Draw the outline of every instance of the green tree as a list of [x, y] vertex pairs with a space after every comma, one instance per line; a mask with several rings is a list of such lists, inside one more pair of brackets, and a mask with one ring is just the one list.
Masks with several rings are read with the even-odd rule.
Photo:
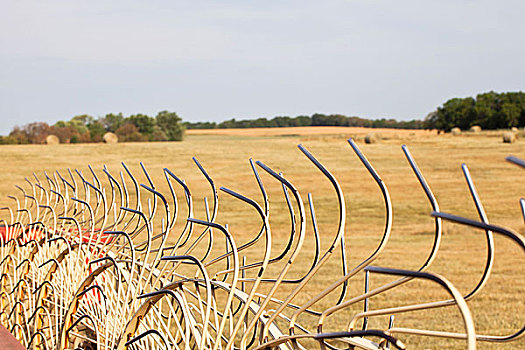
[[126, 119], [128, 121], [136, 126], [140, 132], [141, 133], [145, 135], [150, 135], [153, 133], [155, 124], [155, 119], [146, 115], [142, 114], [135, 114], [137, 115], [132, 115]]
[[470, 97], [465, 98], [454, 98], [445, 102], [442, 107], [439, 107], [437, 111], [437, 118], [435, 121], [435, 127], [440, 130], [449, 131], [454, 127], [458, 127], [462, 129], [468, 129], [471, 125], [477, 124], [476, 115], [476, 101]]
[[89, 131], [91, 140], [93, 142], [101, 142], [104, 134], [106, 133], [106, 129], [105, 128], [101, 121], [97, 120], [92, 120], [94, 121], [89, 122], [86, 126]]
[[126, 123], [120, 127], [115, 132], [119, 139], [119, 141], [126, 142], [136, 142], [145, 141], [147, 140], [145, 136], [140, 133], [138, 129], [134, 124], [130, 123]]
[[161, 111], [157, 115], [155, 119], [157, 125], [167, 136], [169, 141], [182, 141], [184, 137], [185, 129], [181, 119], [175, 112]]
[[121, 113], [115, 114], [111, 113], [106, 115], [105, 116], [105, 117], [100, 120], [104, 126], [107, 131], [114, 132], [120, 127], [124, 124], [124, 119], [125, 119]]

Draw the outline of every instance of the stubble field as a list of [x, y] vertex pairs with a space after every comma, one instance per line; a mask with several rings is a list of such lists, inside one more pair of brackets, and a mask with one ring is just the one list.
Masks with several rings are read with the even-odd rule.
[[[383, 143], [367, 145], [363, 141], [363, 130], [349, 128], [327, 129], [310, 127], [309, 131], [299, 130], [265, 132], [256, 129], [222, 134], [210, 132], [190, 132], [182, 143], [148, 143], [61, 145], [54, 146], [32, 145], [1, 146], [0, 150], [2, 165], [0, 176], [0, 207], [13, 202], [5, 197], [10, 194], [21, 195], [14, 185], [24, 186], [24, 178], [35, 172], [41, 179], [45, 170], [49, 174], [56, 170], [65, 174], [69, 168], [88, 172], [88, 163], [100, 174], [105, 164], [111, 172], [117, 173], [122, 170], [120, 162], [124, 161], [144, 184], [147, 180], [140, 172], [139, 162], [143, 161], [159, 191], [168, 194], [162, 168], [167, 168], [186, 181], [194, 199], [195, 217], [205, 220], [203, 198], [211, 196], [209, 186], [190, 157], [195, 156], [208, 172], [218, 187], [225, 186], [262, 203], [261, 196], [247, 159], [259, 160], [285, 176], [298, 189], [307, 209], [307, 193], [311, 193], [314, 201], [323, 251], [329, 246], [335, 233], [338, 215], [336, 197], [330, 183], [298, 149], [296, 144], [302, 144], [337, 178], [345, 195], [347, 218], [345, 232], [348, 265], [351, 269], [373, 252], [380, 242], [384, 227], [384, 204], [379, 188], [345, 140], [355, 136], [358, 145], [373, 165], [388, 187], [393, 203], [393, 229], [385, 249], [372, 265], [415, 270], [424, 262], [432, 247], [434, 234], [434, 219], [430, 217], [431, 208], [401, 149], [402, 143], [408, 146], [434, 193], [442, 211], [475, 219], [479, 218], [460, 168], [462, 163], [467, 163], [491, 223], [507, 227], [523, 234], [524, 228], [519, 203], [520, 197], [524, 196], [523, 183], [524, 170], [503, 160], [509, 154], [525, 158], [525, 141], [505, 145], [496, 133], [455, 137], [425, 132], [385, 131]], [[491, 277], [481, 293], [469, 302], [478, 334], [509, 334], [522, 327], [525, 320], [525, 286], [523, 253], [515, 244], [500, 236], [495, 236], [495, 261]], [[464, 295], [476, 286], [483, 272], [487, 251], [484, 231], [444, 222], [443, 237], [437, 258], [428, 270], [446, 276]], [[259, 231], [260, 222], [255, 212], [244, 204], [221, 192], [217, 223], [227, 224], [239, 245], [249, 240]], [[431, 282], [413, 281], [371, 299], [369, 306], [373, 309], [448, 299], [447, 294]], [[457, 308], [450, 307], [396, 315], [394, 326], [463, 332], [462, 322]], [[270, 220], [273, 236], [272, 251], [279, 252], [286, 244], [290, 229], [290, 220], [280, 184], [258, 168], [270, 199]], [[311, 298], [341, 275], [339, 248], [335, 254], [294, 301], [299, 304]], [[398, 335], [410, 349], [455, 349], [464, 347], [465, 341]], [[307, 214], [305, 250], [291, 272], [291, 276], [301, 276], [308, 269], [314, 250], [311, 219]], [[362, 302], [329, 317], [323, 329], [327, 331], [343, 330], [353, 315], [362, 310]], [[364, 276], [361, 272], [349, 282], [347, 299], [363, 292]], [[480, 349], [525, 349], [522, 339], [508, 344], [477, 344]], [[388, 317], [370, 318], [369, 328], [387, 329]], [[313, 308], [320, 311], [334, 305], [340, 290]], [[373, 288], [393, 279], [372, 274], [370, 283]], [[312, 330], [318, 322], [314, 317], [304, 317], [298, 321]], [[248, 261], [260, 259], [261, 245], [256, 245], [248, 255]], [[184, 215], [180, 214], [176, 230], [183, 226]], [[285, 288], [278, 296], [283, 299], [289, 290]]]

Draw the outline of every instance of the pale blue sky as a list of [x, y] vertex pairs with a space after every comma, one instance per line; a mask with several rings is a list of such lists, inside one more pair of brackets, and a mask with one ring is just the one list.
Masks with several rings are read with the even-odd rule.
[[488, 90], [503, 91], [525, 90], [525, 25], [523, 21], [525, 0], [473, 1], [449, 0], [245, 1], [118, 1], [114, 0], [58, 1], [0, 0], [0, 134], [7, 134], [13, 126], [35, 121], [57, 122], [85, 112], [98, 117], [111, 112], [156, 114], [160, 110], [176, 111], [184, 120], [195, 121], [238, 119], [320, 113], [340, 113], [372, 118], [389, 117], [404, 119], [422, 118], [450, 97], [474, 95]]

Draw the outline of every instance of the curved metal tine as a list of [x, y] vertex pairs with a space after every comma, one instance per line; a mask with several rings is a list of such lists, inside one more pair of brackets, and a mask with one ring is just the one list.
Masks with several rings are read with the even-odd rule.
[[[85, 339], [95, 344], [99, 344], [99, 332], [97, 327], [97, 323], [95, 321], [91, 316], [87, 314], [82, 314], [66, 331], [65, 329], [66, 338], [68, 333], [72, 330], [81, 322], [82, 322], [84, 318], [89, 319], [91, 322], [96, 335], [96, 339], [91, 339], [87, 337], [85, 337]], [[86, 327], [88, 327], [87, 324]]]
[[158, 330], [154, 329], [150, 329], [127, 341], [125, 344], [126, 347], [132, 346], [134, 343], [142, 339], [143, 338], [152, 334], [156, 335], [161, 339], [165, 346], [168, 350], [172, 348], [168, 345], [168, 344], [167, 340], [165, 338]]
[[[152, 237], [152, 241], [156, 240], [157, 238], [162, 237], [162, 247], [166, 240], [169, 232], [170, 222], [170, 211], [168, 203], [166, 199], [161, 193], [157, 191], [153, 188], [151, 188], [141, 183], [141, 187], [152, 193], [155, 196], [160, 198], [164, 206], [165, 212], [165, 219], [166, 226], [164, 230], [156, 236]], [[157, 248], [161, 250], [163, 249], [161, 248]], [[151, 217], [150, 220], [151, 222]]]
[[[226, 315], [232, 304], [233, 299], [235, 290], [236, 290], [239, 277], [239, 258], [237, 248], [235, 242], [233, 238], [227, 229], [223, 226], [219, 224], [204, 221], [192, 218], [188, 218], [188, 220], [200, 225], [206, 225], [211, 226], [224, 234], [230, 248], [233, 252], [233, 272], [232, 281], [230, 285], [231, 289], [228, 294], [227, 300], [225, 304], [224, 315]], [[220, 324], [219, 328], [216, 333], [217, 333], [217, 338], [214, 345], [213, 350], [217, 350], [220, 343], [221, 336], [223, 332], [227, 319], [227, 317], [223, 317]]]
[[49, 193], [48, 190], [39, 183], [36, 183], [35, 185], [40, 191], [39, 203], [40, 201], [41, 203], [45, 194], [46, 197], [46, 205], [50, 205]]
[[[50, 178], [46, 171], [44, 171], [44, 175], [48, 183], [49, 187], [49, 191], [52, 193], [55, 193], [60, 190], [59, 189], [57, 185], [51, 177]], [[55, 202], [54, 207], [58, 206], [59, 198], [57, 195], [55, 198]]]
[[522, 215], [522, 216], [525, 222], [525, 200], [524, 198], [520, 198], [520, 204]]
[[[406, 145], [402, 145], [402, 149], [412, 169], [425, 193], [429, 201], [433, 211], [439, 211], [439, 206], [437, 201], [434, 195], [427, 182]], [[423, 264], [417, 271], [424, 271], [431, 265], [435, 258], [439, 249], [442, 236], [442, 222], [440, 218], [435, 218], [435, 232], [433, 245], [429, 255], [426, 260]]]
[[[214, 243], [213, 236], [213, 231], [210, 227], [209, 229], [209, 233], [208, 246], [206, 251], [204, 255], [200, 260], [201, 261], [205, 261], [209, 256], [213, 248], [213, 241]], [[206, 221], [213, 222], [211, 219], [207, 197], [204, 197], [204, 202], [206, 217]]]
[[[162, 259], [158, 260], [163, 252], [165, 245], [169, 235], [170, 219], [170, 212], [167, 200], [162, 194], [154, 189], [147, 186], [143, 184], [141, 184], [142, 187], [151, 192], [154, 196], [158, 196], [161, 200], [164, 205], [165, 211], [165, 223], [161, 233], [151, 238], [151, 242], [155, 241], [157, 238], [161, 237], [161, 241], [159, 246], [155, 249], [151, 249], [151, 253], [156, 253], [153, 261], [158, 265]], [[157, 275], [155, 280], [151, 285], [155, 285], [160, 279], [165, 270], [166, 264]], [[143, 243], [136, 246], [138, 247], [145, 243]]]
[[[319, 237], [317, 223], [313, 209], [313, 200], [311, 194], [308, 194], [308, 198], [310, 205], [310, 211], [313, 216], [312, 216], [314, 228], [314, 237], [316, 241], [316, 255], [309, 270], [300, 278], [292, 280], [283, 280], [283, 283], [300, 283], [309, 276], [319, 263], [318, 254], [319, 256]], [[344, 224], [345, 214], [343, 194], [341, 190], [341, 198], [339, 198], [339, 193], [337, 193], [340, 189], [335, 179], [318, 160], [310, 154], [302, 145], [298, 145], [299, 149], [314, 163], [333, 184], [339, 199], [343, 198], [343, 206], [339, 207], [340, 211], [340, 219], [343, 215], [343, 222], [339, 222], [339, 229], [344, 230]], [[346, 261], [346, 254], [344, 242], [344, 237], [341, 233], [340, 242], [341, 240], [341, 245], [342, 261], [341, 259], [343, 275], [346, 275], [347, 270]], [[295, 232], [295, 217], [293, 212], [293, 208], [289, 199], [288, 193], [283, 184], [283, 188], [288, 205], [293, 224], [292, 233], [291, 237], [293, 237]], [[337, 304], [339, 304], [346, 294], [346, 290], [347, 282], [345, 281]], [[331, 247], [325, 252], [325, 256], [330, 250], [330, 255], [337, 243], [335, 240]], [[291, 246], [292, 241], [290, 239], [287, 249]], [[287, 250], [285, 250], [280, 257], [284, 257]], [[269, 261], [272, 262], [273, 259]]]
[[[492, 233], [488, 230], [486, 230], [487, 248], [487, 258], [484, 270], [481, 279], [475, 287], [463, 297], [467, 301], [474, 297], [483, 287], [489, 278], [494, 258], [494, 245]], [[488, 220], [473, 182], [467, 167], [464, 163], [462, 169], [470, 191], [478, 212], [483, 223], [488, 224]], [[413, 305], [418, 307], [418, 309], [429, 307], [434, 308], [442, 306], [448, 306], [453, 305], [454, 301], [452, 298], [448, 300], [435, 302], [427, 304], [423, 304]], [[370, 296], [376, 295], [380, 291], [385, 291], [384, 285], [371, 293], [364, 293]], [[326, 310], [323, 314], [323, 320], [327, 315], [331, 314], [331, 310]], [[406, 282], [406, 280], [401, 279], [392, 283], [399, 284], [398, 281]], [[349, 302], [355, 302], [359, 297], [353, 299]], [[439, 216], [434, 218], [439, 219]]]
[[[91, 201], [91, 193], [90, 189], [93, 186], [89, 186], [88, 183], [83, 174], [80, 170], [76, 169], [75, 170], [76, 174], [78, 175], [82, 182], [83, 187], [85, 196], [84, 199], [87, 203]], [[95, 217], [97, 216], [100, 204], [101, 199], [99, 193], [95, 191], [95, 200], [96, 204], [94, 208]], [[82, 214], [84, 214], [84, 210], [82, 210]]]
[[[400, 341], [386, 332], [379, 330], [353, 330], [355, 331], [337, 332], [328, 333], [306, 334], [285, 336], [265, 342], [254, 348], [254, 350], [265, 350], [274, 349], [283, 344], [290, 342], [296, 344], [298, 340], [305, 339], [313, 339], [318, 341], [321, 349], [334, 348], [323, 341], [327, 339], [338, 339], [343, 342], [347, 342], [350, 346], [355, 345], [356, 348], [362, 348], [358, 344], [354, 344], [348, 339], [370, 336], [379, 337], [389, 341], [398, 349], [402, 350], [406, 349], [405, 345]], [[378, 350], [382, 348], [377, 347]]]
[[[204, 314], [203, 323], [203, 331], [201, 335], [201, 341], [199, 349], [205, 349], [205, 343], [208, 337], [208, 328], [210, 323], [210, 319], [212, 300], [212, 288], [209, 276], [204, 265], [196, 258], [188, 255], [182, 256], [165, 256], [161, 258], [161, 260], [170, 261], [188, 261], [193, 264], [197, 265], [198, 268], [202, 274], [205, 283], [206, 295], [206, 310]], [[198, 275], [197, 272], [195, 279]], [[235, 334], [235, 330], [234, 332], [231, 334]]]
[[[152, 309], [158, 312], [158, 310], [153, 306], [165, 295], [170, 296], [177, 304], [177, 309], [173, 311], [173, 307], [169, 305], [172, 312], [174, 313], [180, 310], [181, 312], [181, 319], [189, 320], [191, 318], [187, 303], [182, 295], [166, 288], [164, 289], [144, 294], [138, 296], [137, 299], [148, 298], [141, 306], [137, 312], [142, 314], [142, 317]], [[176, 318], [175, 319], [176, 326], [179, 332], [179, 336], [181, 337], [180, 342], [185, 341], [185, 349], [189, 349], [189, 340], [192, 333], [196, 340], [199, 338], [196, 334], [196, 329], [189, 322], [185, 322], [185, 329], [183, 330], [181, 326], [181, 322]], [[136, 323], [140, 322], [140, 319], [136, 319]], [[126, 334], [128, 337], [132, 334], [128, 333]], [[124, 340], [121, 338], [120, 343]]]
[[[412, 280], [412, 278], [408, 276], [403, 276], [400, 279], [390, 282], [371, 291], [365, 290], [365, 293], [350, 299], [339, 305], [326, 309], [322, 314], [318, 321], [318, 329], [322, 329], [323, 321], [330, 315], [349, 306], [361, 301], [365, 300], [365, 308], [369, 298], [393, 288]], [[439, 210], [439, 206], [433, 193], [416, 163], [407, 146], [403, 144], [402, 149], [408, 162], [417, 178], [427, 197], [433, 210]], [[420, 267], [418, 271], [423, 272], [429, 267], [436, 257], [440, 245], [442, 234], [442, 223], [440, 218], [435, 218], [435, 234], [432, 248], [425, 262]], [[363, 327], [367, 327], [367, 319], [365, 317]]]
[[[20, 213], [26, 213], [28, 218], [28, 223], [29, 223], [33, 222], [32, 218], [31, 213], [28, 209], [24, 208], [21, 209], [17, 211]], [[23, 234], [27, 233], [26, 232], [25, 228], [20, 234], [18, 237], [19, 239]], [[21, 214], [21, 218], [23, 217]]]
[[[382, 239], [379, 245], [373, 253], [349, 272], [326, 288], [323, 291], [303, 305], [291, 318], [290, 331], [293, 332], [294, 324], [297, 318], [305, 309], [309, 308], [341, 285], [346, 289], [345, 284], [348, 280], [377, 258], [379, 254], [384, 248], [389, 237], [392, 224], [392, 208], [389, 193], [384, 183], [375, 170], [366, 158], [361, 152], [353, 140], [349, 138], [348, 142], [356, 154], [372, 176], [380, 188], [384, 198], [385, 203], [386, 219], [385, 227]], [[331, 254], [340, 240], [342, 241], [346, 213], [344, 199], [342, 192], [339, 185], [333, 176], [312, 156], [302, 147], [303, 153], [327, 176], [336, 190], [340, 207], [339, 229], [329, 250], [325, 253], [312, 273], [315, 273]], [[344, 303], [340, 297], [337, 307], [344, 308]]]
[[[261, 266], [253, 283], [252, 287], [241, 311], [232, 333], [233, 334], [237, 334], [244, 322], [249, 308], [249, 305], [253, 299], [267, 267], [269, 263], [271, 251], [271, 232], [268, 217], [263, 209], [259, 205], [257, 202], [249, 198], [224, 187], [219, 188], [224, 192], [252, 206], [259, 214], [263, 222], [266, 244]], [[226, 347], [232, 346], [235, 339], [235, 336], [231, 337]], [[225, 272], [218, 272], [216, 275], [221, 274]], [[231, 270], [226, 272], [232, 272]]]
[[[303, 307], [309, 307], [317, 302], [333, 291], [333, 290], [358, 273], [375, 260], [385, 247], [390, 235], [392, 224], [392, 206], [388, 190], [386, 186], [371, 164], [360, 150], [351, 137], [348, 141], [350, 145], [360, 160], [379, 186], [385, 202], [385, 214], [386, 216], [384, 232], [381, 240], [378, 246], [373, 253], [355, 267], [347, 274], [336, 281], [308, 302]], [[324, 311], [320, 318], [318, 326], [319, 332], [321, 332], [322, 326], [322, 321], [326, 312], [329, 310], [332, 312], [342, 309], [347, 306], [353, 300], [349, 300]], [[295, 321], [295, 318], [291, 318]]]
[[56, 208], [58, 205], [59, 199], [61, 199], [63, 204], [63, 209], [62, 213], [58, 214], [60, 216], [67, 216], [68, 214], [68, 209], [67, 200], [61, 193], [56, 191], [52, 189], [50, 189], [50, 192], [56, 195], [56, 202], [54, 206]]
[[[503, 227], [485, 223], [462, 217], [446, 213], [433, 211], [430, 216], [439, 217], [446, 220], [465, 225], [500, 234], [511, 239], [513, 241], [525, 252], [525, 239], [521, 235]], [[488, 335], [477, 335], [477, 341], [494, 342], [508, 342], [525, 335], [525, 325], [516, 332], [512, 334], [500, 336]], [[459, 338], [464, 338], [465, 334], [451, 333], [450, 337]]]
[[103, 187], [97, 175], [93, 169], [90, 164], [88, 164], [88, 168], [90, 171], [99, 189], [101, 189]]
[[[91, 198], [90, 193], [90, 188], [94, 189], [96, 194], [95, 199], [96, 204], [94, 208], [92, 207], [93, 212], [96, 219], [100, 206], [100, 203], [103, 202], [104, 212], [104, 216], [101, 218], [95, 220], [94, 226], [96, 225], [102, 220], [106, 217], [107, 207], [105, 193], [85, 179], [81, 171], [75, 168], [75, 171], [82, 181], [85, 191], [85, 197], [84, 201], [89, 203]], [[83, 224], [86, 221], [82, 221]], [[82, 213], [84, 212], [82, 209]]]
[[[104, 230], [108, 228], [106, 226], [108, 218], [109, 208], [108, 209], [106, 194], [104, 189], [100, 189], [95, 186], [88, 181], [84, 182], [95, 191], [98, 195], [97, 197], [101, 199], [103, 211], [102, 216], [94, 221], [94, 225], [95, 225], [101, 222], [100, 228], [99, 232], [101, 233], [105, 231]], [[94, 211], [93, 218], [97, 214], [97, 210], [99, 207], [99, 203], [100, 203], [97, 199], [97, 206]], [[101, 236], [99, 233], [98, 238], [99, 238], [100, 240]], [[97, 245], [99, 242], [99, 240], [97, 240]]]
[[[135, 271], [134, 267], [136, 262], [136, 253], [134, 245], [130, 235], [123, 231], [105, 231], [104, 234], [113, 235], [117, 235], [115, 236], [121, 235], [125, 237], [129, 245], [129, 247], [131, 254], [131, 267], [128, 271]], [[121, 245], [115, 250], [111, 250], [114, 254], [118, 254], [119, 253], [124, 249], [125, 245]], [[115, 245], [118, 240], [119, 239], [114, 239], [116, 240], [112, 240], [111, 244], [108, 248], [108, 251], [109, 250]]]
[[32, 200], [31, 205], [28, 209], [28, 210], [32, 208], [33, 206], [33, 201], [35, 204], [35, 210], [36, 208], [35, 219], [33, 220], [38, 221], [40, 218], [40, 212], [39, 203], [37, 199], [33, 196], [28, 195], [24, 195], [28, 198]]
[[[140, 211], [142, 207], [140, 193], [139, 185], [137, 181], [131, 172], [125, 164], [123, 161], [122, 163], [121, 163], [124, 169], [134, 184], [136, 199], [135, 211], [132, 216], [126, 223], [122, 229], [122, 230], [129, 231], [130, 235], [134, 237], [135, 233], [139, 230], [140, 223], [140, 220], [137, 220], [136, 225], [134, 229], [130, 231], [127, 227], [133, 222], [136, 215], [135, 212]], [[142, 227], [140, 230], [144, 229]], [[129, 194], [128, 197], [129, 199]]]
[[[36, 239], [40, 240], [43, 239], [47, 240], [49, 236], [49, 232], [47, 228], [43, 222], [41, 221], [35, 221], [26, 225], [27, 227], [28, 241], [34, 240]], [[40, 229], [37, 228], [37, 226], [40, 226]], [[43, 235], [38, 235], [40, 233]]]
[[27, 208], [28, 204], [27, 201], [27, 197], [26, 197], [27, 195], [25, 191], [21, 186], [17, 185], [15, 185], [15, 189], [16, 188], [22, 192], [22, 195], [24, 199], [24, 202], [23, 207], [26, 208]]
[[[76, 198], [73, 197], [72, 200], [79, 203], [83, 204], [88, 210], [89, 211], [90, 223], [90, 230], [89, 228], [90, 233], [87, 245], [89, 248], [92, 244], [94, 245], [98, 244], [98, 240], [100, 239], [101, 235], [97, 235], [96, 240], [96, 241], [93, 239], [95, 234], [95, 219], [93, 210], [90, 204], [87, 202], [83, 200]], [[84, 235], [84, 234], [81, 230], [79, 233], [80, 238], [78, 239], [82, 240]]]
[[[188, 208], [188, 214], [185, 226], [182, 232], [179, 236], [175, 244], [170, 247], [166, 247], [166, 251], [171, 249], [170, 255], [174, 255], [176, 250], [177, 249], [184, 246], [189, 239], [193, 231], [193, 222], [189, 219], [193, 217], [193, 203], [191, 194], [187, 186], [184, 181], [179, 178], [168, 169], [164, 167], [165, 176], [171, 189], [172, 189], [169, 177], [171, 177], [177, 181], [183, 188], [185, 193], [186, 200]], [[186, 238], [183, 237], [186, 236]]]
[[[32, 192], [32, 197], [35, 198], [36, 198], [36, 192], [34, 184], [26, 177], [24, 178], [27, 183], [28, 183], [31, 188]], [[39, 202], [36, 199], [34, 200], [37, 202]]]
[[[213, 197], [213, 210], [211, 216], [209, 209], [208, 201], [206, 197], [204, 198], [204, 202], [206, 217], [206, 221], [214, 222], [218, 211], [218, 193], [214, 182], [197, 159], [196, 157], [192, 157], [192, 159], [206, 179], [210, 185], [212, 191]], [[209, 232], [208, 248], [203, 258], [200, 259], [200, 261], [204, 261], [208, 256], [211, 252], [211, 250], [213, 243], [213, 235], [211, 226], [206, 226], [203, 232], [196, 238], [192, 244], [189, 249], [193, 249], [202, 239], [205, 234]], [[175, 194], [172, 186], [170, 181], [168, 181], [174, 202], [174, 206], [177, 203]], [[170, 225], [173, 226], [174, 222]], [[174, 214], [174, 218], [177, 216]]]
[[13, 221], [16, 222], [20, 222], [20, 208], [21, 210], [20, 202], [17, 197], [9, 195], [7, 197], [10, 199], [14, 200], [16, 203], [17, 207], [16, 214], [17, 212], [16, 219]]
[[[51, 328], [51, 334], [52, 332], [52, 321], [51, 316], [48, 309], [42, 306], [38, 306], [34, 311], [27, 321], [28, 326], [34, 318], [36, 324], [36, 318], [38, 311], [42, 310], [47, 317], [49, 324]], [[35, 324], [34, 329], [38, 329]]]
[[[38, 177], [35, 172], [32, 172], [32, 174], [36, 182], [35, 181], [35, 186], [37, 185], [41, 186], [39, 188], [42, 186], [42, 182], [41, 181]], [[39, 201], [42, 201], [42, 193], [39, 199]]]
[[75, 189], [76, 190], [75, 195], [76, 196], [80, 195], [78, 193], [77, 187], [78, 189], [77, 183], [69, 167], [67, 170], [72, 182]]
[[[23, 319], [24, 321], [27, 320], [27, 311], [25, 306], [22, 301], [19, 300], [15, 302], [8, 316], [8, 319], [11, 319], [11, 317], [16, 310], [16, 309], [19, 304], [24, 315]], [[12, 323], [17, 324], [20, 322], [14, 322]], [[18, 316], [19, 316], [20, 316], [20, 312], [18, 312]], [[13, 291], [9, 294], [12, 294], [14, 290], [13, 288]], [[29, 325], [25, 324], [27, 328], [27, 326]], [[19, 318], [19, 321], [20, 321], [20, 317], [17, 318]]]
[[525, 168], [525, 161], [517, 157], [510, 155], [505, 158], [507, 161], [515, 164], [523, 168]]
[[80, 298], [84, 295], [88, 293], [90, 291], [96, 289], [102, 295], [104, 302], [104, 304], [107, 311], [107, 305], [108, 299], [101, 286], [94, 284], [96, 285], [92, 285], [86, 288], [82, 291], [76, 295], [76, 298]]
[[[43, 342], [45, 350], [46, 350], [50, 349], [47, 342], [47, 338], [45, 334], [40, 331], [36, 331], [38, 332], [33, 333], [27, 346], [27, 349], [31, 349], [33, 347], [31, 347], [35, 338], [38, 336], [43, 340]], [[41, 343], [42, 345], [42, 342]]]
[[[120, 171], [119, 172], [121, 183], [123, 194], [123, 201], [121, 206], [128, 207], [129, 207], [129, 195], [123, 173], [124, 172]], [[122, 219], [121, 218], [121, 222], [124, 221], [126, 212], [125, 214], [124, 212]]]
[[[305, 224], [304, 205], [298, 191], [290, 182], [260, 161], [255, 163], [277, 180], [286, 185], [287, 188], [290, 189], [297, 203], [299, 210], [300, 225], [299, 228], [299, 235], [293, 251], [287, 262], [279, 274], [275, 282], [261, 304], [259, 310], [253, 317], [241, 339], [241, 348], [246, 346], [247, 338], [248, 336], [254, 328], [257, 321], [272, 298], [291, 266], [292, 266], [300, 251], [304, 242], [305, 232]], [[267, 337], [268, 331], [267, 325], [271, 324], [293, 298], [295, 296], [292, 292], [283, 302], [277, 310], [271, 317], [266, 325], [263, 329], [263, 338]]]
[[[120, 198], [120, 206], [127, 206], [127, 203], [124, 202], [124, 197], [123, 190], [121, 186], [117, 180], [112, 176], [104, 164], [103, 171], [107, 176], [112, 188], [112, 199], [110, 205], [107, 207], [111, 209], [111, 208], [115, 207], [117, 202], [114, 188], [116, 187], [118, 190]], [[118, 224], [121, 222], [123, 213], [125, 213], [121, 210], [119, 210], [114, 222], [113, 227], [110, 229], [115, 230]]]
[[[269, 218], [269, 204], [267, 194], [261, 179], [252, 159], [250, 157], [249, 162], [257, 182], [262, 194], [264, 202], [264, 216]], [[264, 233], [265, 229], [264, 218], [260, 230], [253, 239], [246, 243], [245, 243], [238, 247], [238, 251], [241, 251], [257, 243]], [[232, 252], [227, 252], [227, 253], [218, 257], [207, 263], [208, 266], [232, 254]], [[242, 266], [241, 269], [254, 268], [262, 265], [262, 261], [245, 266]], [[287, 198], [289, 207], [292, 207], [288, 197]], [[295, 232], [295, 225], [292, 231]], [[293, 222], [295, 223], [295, 218], [293, 218]], [[290, 242], [287, 246], [291, 246]], [[273, 259], [270, 259], [270, 263], [271, 263]], [[244, 202], [250, 204], [250, 202]], [[269, 281], [273, 282], [274, 280]], [[282, 174], [279, 175], [282, 176]]]
[[[436, 274], [425, 272], [386, 268], [373, 266], [369, 266], [365, 269], [374, 273], [402, 276], [409, 276], [413, 278], [424, 279], [437, 283], [447, 291], [452, 297], [454, 301], [453, 305], [457, 305], [462, 317], [466, 333], [466, 337], [468, 349], [476, 349], [476, 336], [474, 324], [468, 307], [460, 292], [447, 280], [443, 277]], [[353, 330], [356, 324], [359, 319], [368, 316], [373, 316], [395, 314], [417, 310], [417, 304], [386, 309], [369, 311], [355, 314], [349, 324], [349, 330]], [[414, 330], [414, 332], [409, 329], [392, 328], [388, 331], [391, 333], [400, 333], [435, 336], [442, 332]]]
[[[10, 333], [14, 335], [18, 340], [22, 341], [23, 343], [27, 343], [27, 337], [26, 330], [18, 323], [14, 323], [14, 324], [10, 330]], [[16, 337], [16, 335], [14, 332], [16, 328], [19, 328], [21, 333], [19, 337]], [[22, 338], [20, 339], [17, 338]]]
[[[147, 179], [151, 189], [155, 190], [155, 186], [148, 172], [147, 171], [143, 162], [140, 162], [140, 165]], [[153, 198], [153, 207], [150, 211], [150, 214], [149, 221], [153, 221], [153, 218], [156, 212], [157, 206], [157, 196], [154, 195]]]
[[[121, 207], [122, 210], [128, 211], [133, 213], [137, 215], [144, 220], [147, 234], [147, 243], [143, 250], [138, 250], [135, 245], [135, 251], [145, 251], [142, 259], [141, 259], [145, 267], [145, 265], [148, 261], [151, 249], [152, 229], [151, 224], [147, 217], [143, 212], [129, 208]], [[141, 268], [138, 280], [139, 285], [143, 280], [144, 271], [147, 269], [145, 268]], [[149, 277], [144, 280], [144, 287], [150, 280], [154, 269], [149, 269]], [[130, 236], [132, 240], [135, 237], [131, 235]], [[139, 288], [139, 286], [136, 287]]]
[[218, 193], [215, 185], [213, 180], [206, 171], [196, 157], [192, 157], [192, 159], [206, 179], [210, 185], [212, 190], [213, 196], [213, 208], [211, 216], [211, 218], [207, 221], [214, 222], [215, 219], [218, 211], [218, 204], [219, 206], [218, 197]]
[[[58, 176], [63, 183], [63, 184], [65, 191], [65, 197], [69, 198], [68, 187], [73, 191], [73, 197], [78, 197], [77, 191], [75, 187], [71, 184], [60, 174], [58, 170], [55, 171], [55, 176]], [[75, 216], [78, 209], [78, 203], [74, 203], [74, 210]]]
[[48, 190], [41, 185], [40, 183], [37, 183], [34, 185], [40, 189], [40, 193], [39, 202], [42, 202], [44, 194], [45, 194], [45, 204], [46, 206], [50, 206], [50, 196]]
[[8, 225], [6, 222], [6, 230], [7, 228], [7, 227], [13, 225], [14, 221], [14, 217], [13, 210], [9, 207], [1, 207], [0, 210], [5, 210], [9, 212], [10, 216], [10, 222]]
[[[477, 285], [468, 293], [464, 297], [465, 300], [468, 301], [472, 298], [478, 293], [479, 293], [488, 280], [492, 269], [494, 258], [494, 241], [492, 232], [490, 230], [486, 230], [487, 252], [487, 257], [485, 267], [481, 278]], [[470, 175], [470, 173], [466, 164], [462, 164], [462, 169], [467, 183], [472, 197], [481, 220], [483, 223], [488, 224], [488, 219], [478, 194], [475, 186]], [[439, 211], [438, 209], [433, 211]]]
[[173, 216], [171, 220], [171, 223], [172, 227], [174, 226], [177, 218], [178, 212], [178, 203], [176, 194], [170, 179], [168, 175], [164, 169], [164, 175], [170, 191], [172, 197], [174, 210], [173, 211]]

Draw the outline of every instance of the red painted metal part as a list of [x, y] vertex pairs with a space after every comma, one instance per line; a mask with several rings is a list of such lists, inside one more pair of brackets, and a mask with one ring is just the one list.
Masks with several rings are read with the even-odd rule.
[[0, 323], [0, 350], [25, 350], [24, 346], [2, 325]]

